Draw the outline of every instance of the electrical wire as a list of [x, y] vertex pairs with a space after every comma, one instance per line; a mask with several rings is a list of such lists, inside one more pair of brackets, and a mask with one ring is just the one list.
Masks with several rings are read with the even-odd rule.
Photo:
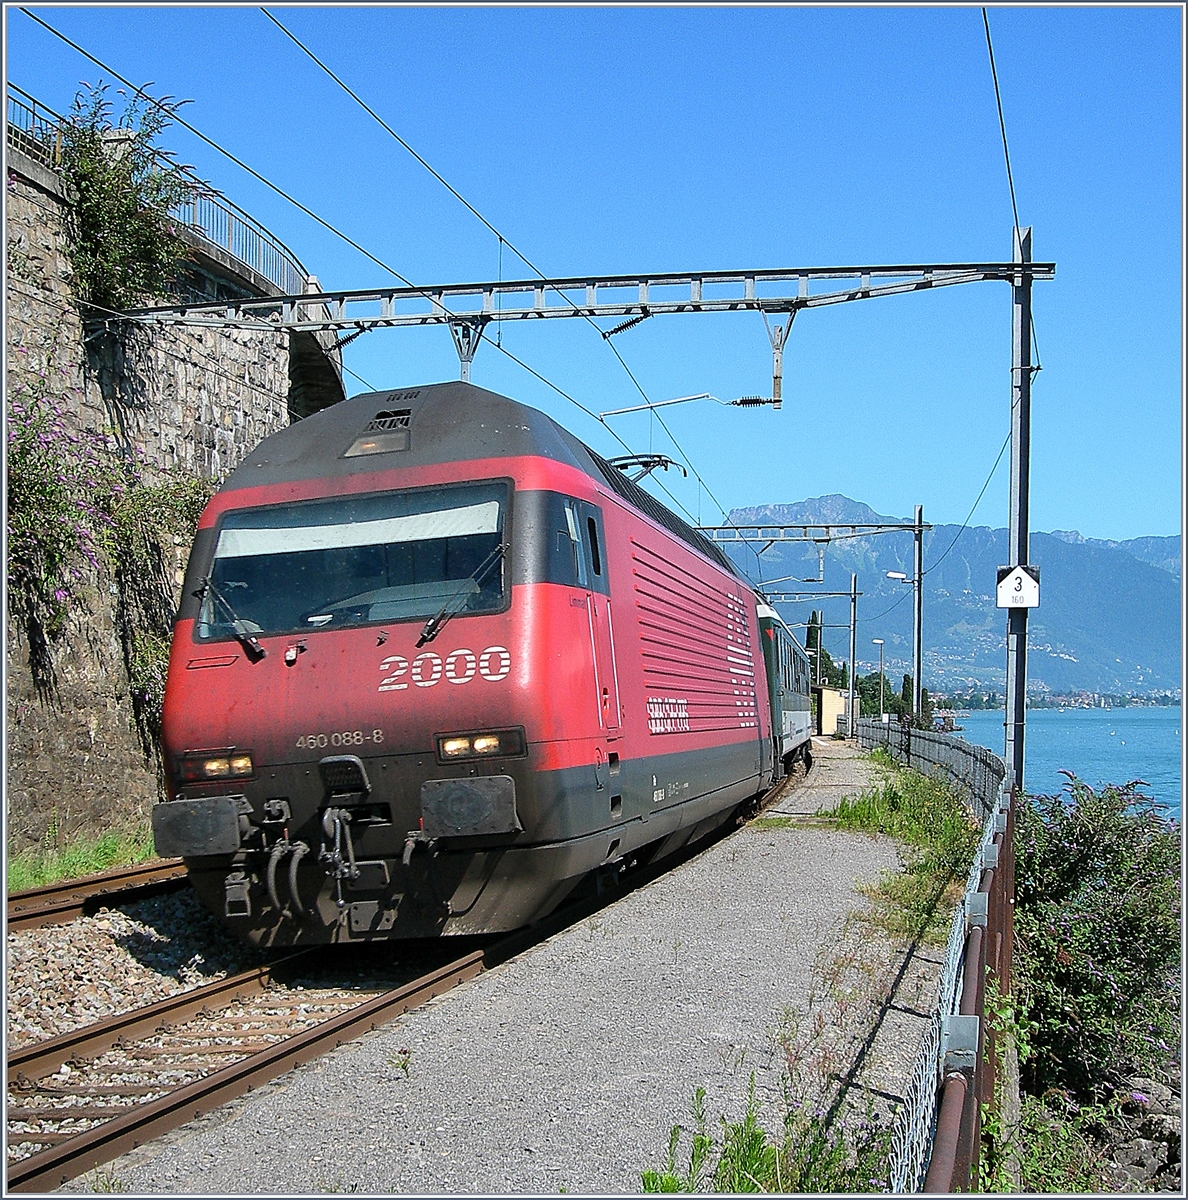
[[858, 623], [869, 623], [880, 619], [896, 609], [903, 601], [913, 594], [911, 591], [905, 590], [899, 599], [882, 612], [871, 617], [863, 617], [858, 619]]
[[[279, 29], [312, 61], [336, 83], [401, 146], [440, 183], [500, 241], [500, 262], [504, 244], [531, 270], [543, 281], [548, 278], [536, 264], [496, 227], [370, 106], [338, 75], [266, 8], [261, 7], [260, 12]], [[645, 402], [651, 404], [650, 398], [618, 349], [603, 336], [604, 340]], [[731, 524], [728, 512], [717, 500], [674, 437], [672, 441], [684, 458], [685, 464], [721, 511], [723, 518]], [[592, 318], [584, 313], [584, 319], [602, 336], [603, 332]], [[557, 293], [576, 310], [580, 308], [566, 293]], [[502, 350], [501, 337], [495, 347]], [[684, 512], [691, 516], [688, 509], [681, 505]], [[671, 497], [671, 492], [660, 486]]]
[[472, 204], [455, 188], [420, 154], [402, 137], [343, 80], [310, 49], [305, 45], [265, 7], [261, 7], [260, 12], [285, 34], [289, 39], [350, 96], [420, 164], [493, 234], [525, 263], [538, 276], [545, 278], [538, 268]]
[[[921, 574], [925, 576], [937, 568], [953, 548], [968, 526], [989, 485], [1010, 442], [1010, 433], [1008, 433], [980, 490], [965, 520], [952, 541], [936, 562]], [[896, 602], [882, 612], [874, 616], [861, 618], [860, 623], [867, 623], [875, 621], [890, 613], [912, 593], [905, 591]]]
[[[364, 248], [347, 235], [255, 170], [232, 153], [204, 134], [166, 105], [150, 95], [143, 89], [112, 68], [26, 8], [22, 7], [20, 11], [102, 70], [106, 72], [134, 91], [137, 96], [141, 96], [199, 139], [238, 166], [260, 182], [358, 251], [371, 261], [392, 275], [406, 286], [418, 291], [422, 290], [400, 272]], [[421, 162], [489, 228], [504, 242], [534, 271], [543, 279], [543, 274], [488, 222], [443, 179], [401, 139], [328, 69], [323, 66], [324, 70], [342, 86], [411, 153]], [[505, 347], [498, 345], [498, 349], [516, 362], [522, 367], [595, 420], [600, 420], [593, 412], [551, 381], [512, 354]], [[631, 379], [646, 401], [651, 402], [615, 347], [611, 346], [616, 356], [623, 365]], [[692, 515], [686, 507], [678, 501], [666, 487], [657, 481], [662, 490], [692, 519]], [[599, 423], [608, 429], [619, 443], [630, 452], [630, 446], [604, 422]], [[372, 386], [348, 368], [343, 368], [368, 387]], [[691, 464], [687, 464], [699, 481], [704, 482]], [[314, 61], [319, 62], [313, 54], [301, 46]], [[715, 499], [724, 516], [728, 516], [725, 510]], [[278, 22], [262, 9], [265, 14], [279, 26]], [[447, 317], [453, 315], [446, 309]], [[120, 317], [125, 314], [112, 314]], [[289, 37], [296, 42], [290, 33]]]
[[965, 520], [950, 544], [942, 554], [922, 575], [926, 575], [937, 568], [952, 549], [967, 527], [983, 497], [996, 471], [1004, 453], [1011, 440], [1011, 435], [1009, 431], [1000, 449], [992, 467]]
[[[1019, 230], [1020, 224], [1009, 154], [1009, 149], [999, 83], [997, 75], [989, 24], [987, 8], [983, 5], [981, 9], [995, 94], [1007, 175], [1015, 227]], [[1031, 323], [1032, 340], [1035, 350], [1036, 370], [1042, 369], [1039, 348], [1033, 319]]]
[[[321, 225], [356, 249], [407, 286], [418, 291], [422, 290], [401, 273], [365, 249], [344, 233], [217, 143], [131, 81], [26, 8], [20, 8], [23, 13], [98, 67], [120, 81], [183, 127]], [[597, 421], [597, 415], [539, 374], [517, 359], [521, 365]], [[92, 304], [88, 305], [111, 316], [129, 319], [125, 315]], [[348, 372], [369, 387], [373, 387], [351, 370]], [[442, 306], [447, 317], [454, 315]]]
[[106, 64], [23, 6], [20, 11], [94, 64], [130, 88], [168, 116], [172, 122], [177, 123], [329, 231], [338, 237], [407, 286], [416, 290], [421, 290], [396, 269], [372, 254], [354, 240], [255, 170], [232, 153], [201, 132], [170, 108]]
[[1015, 191], [1009, 156], [1009, 151], [1000, 91], [996, 68], [986, 6], [981, 7], [995, 93], [1009, 187], [1016, 228], [1020, 227]]
[[[504, 346], [496, 344], [495, 348], [522, 368], [602, 425], [628, 454], [634, 454], [633, 449], [623, 438], [595, 413], [522, 360]], [[657, 485], [685, 514], [696, 525], [696, 519], [686, 506], [680, 502], [660, 480], [656, 480]]]

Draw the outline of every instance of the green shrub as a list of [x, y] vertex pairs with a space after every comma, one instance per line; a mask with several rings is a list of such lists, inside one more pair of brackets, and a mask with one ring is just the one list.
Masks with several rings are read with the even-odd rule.
[[1016, 982], [1021, 1008], [1031, 1026], [1031, 1055], [1023, 1079], [1032, 1096], [1054, 1087], [1088, 1098], [1137, 1070], [1163, 1071], [1178, 1040], [1181, 916], [1179, 823], [1166, 820], [1136, 782], [1107, 786], [1097, 791], [1071, 775], [1062, 795], [1029, 797], [1016, 815]]
[[170, 214], [195, 185], [155, 149], [154, 140], [170, 123], [177, 104], [167, 99], [157, 106], [138, 93], [125, 103], [123, 114], [116, 121], [103, 83], [77, 95], [63, 127], [62, 172], [70, 187], [66, 224], [69, 254], [78, 298], [118, 313], [170, 291], [189, 250]]
[[[1044, 1098], [1027, 1095], [1022, 1096], [1019, 1126], [1014, 1135], [1020, 1189], [1025, 1192], [1046, 1194], [1097, 1193], [1110, 1191], [1108, 1153], [1095, 1135], [1109, 1116], [1109, 1110], [1099, 1105], [1078, 1106], [1056, 1092]], [[980, 1181], [986, 1191], [1017, 1191], [1001, 1169]]]
[[174, 606], [176, 547], [189, 545], [202, 510], [213, 491], [213, 483], [174, 473], [153, 484], [146, 481], [139, 463], [120, 450], [114, 437], [90, 431], [73, 431], [65, 394], [46, 368], [27, 363], [28, 372], [12, 385], [8, 401], [8, 601], [11, 616], [26, 634], [34, 683], [45, 692], [53, 691], [55, 647], [62, 639], [70, 614], [84, 605], [84, 589], [101, 577], [101, 566], [115, 588], [114, 614], [127, 668], [134, 718], [148, 756], [159, 733]]

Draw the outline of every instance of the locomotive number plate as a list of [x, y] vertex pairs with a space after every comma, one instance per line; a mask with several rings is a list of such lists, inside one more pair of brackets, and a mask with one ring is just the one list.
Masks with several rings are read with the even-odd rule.
[[407, 690], [411, 684], [418, 688], [434, 687], [443, 680], [452, 685], [466, 685], [478, 676], [490, 683], [498, 683], [510, 674], [512, 662], [510, 653], [506, 647], [495, 645], [486, 648], [477, 654], [468, 648], [458, 648], [443, 658], [435, 652], [428, 651], [415, 656], [412, 661], [400, 654], [389, 655], [380, 662], [379, 667], [382, 677], [377, 688], [379, 692]]
[[368, 743], [380, 744], [385, 740], [381, 728], [368, 731], [361, 730], [312, 733], [300, 736], [296, 743], [297, 749], [309, 749], [346, 746], [360, 746]]

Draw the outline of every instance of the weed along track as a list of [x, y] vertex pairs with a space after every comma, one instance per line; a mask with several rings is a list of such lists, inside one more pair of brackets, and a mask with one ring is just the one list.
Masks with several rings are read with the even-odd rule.
[[[318, 981], [326, 962], [325, 957], [309, 951], [14, 1052], [8, 1059], [8, 1187], [15, 1191], [45, 1191], [189, 1120], [421, 1004], [478, 974], [487, 965], [481, 949], [427, 969], [414, 979], [393, 980], [393, 970], [360, 971], [349, 984], [329, 985]], [[422, 956], [421, 970], [426, 959], [446, 957], [439, 945]]]
[[159, 860], [12, 894], [7, 898], [8, 929], [29, 929], [68, 921], [102, 904], [108, 906], [186, 887], [186, 869], [180, 858]]

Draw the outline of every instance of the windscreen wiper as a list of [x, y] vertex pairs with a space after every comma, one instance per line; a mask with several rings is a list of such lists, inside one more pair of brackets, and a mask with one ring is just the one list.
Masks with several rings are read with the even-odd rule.
[[423, 628], [416, 644], [418, 648], [434, 639], [452, 616], [462, 609], [460, 604], [454, 607], [459, 598], [468, 593], [468, 586], [472, 583], [480, 585], [495, 563], [500, 560], [508, 548], [505, 543], [500, 543], [487, 557], [459, 586], [435, 615], [428, 620]]
[[250, 660], [256, 662], [265, 657], [267, 652], [255, 636], [247, 628], [244, 622], [213, 583], [212, 577], [207, 575], [198, 594], [202, 596], [208, 590], [222, 606], [231, 619], [231, 628], [234, 635], [244, 648]]

